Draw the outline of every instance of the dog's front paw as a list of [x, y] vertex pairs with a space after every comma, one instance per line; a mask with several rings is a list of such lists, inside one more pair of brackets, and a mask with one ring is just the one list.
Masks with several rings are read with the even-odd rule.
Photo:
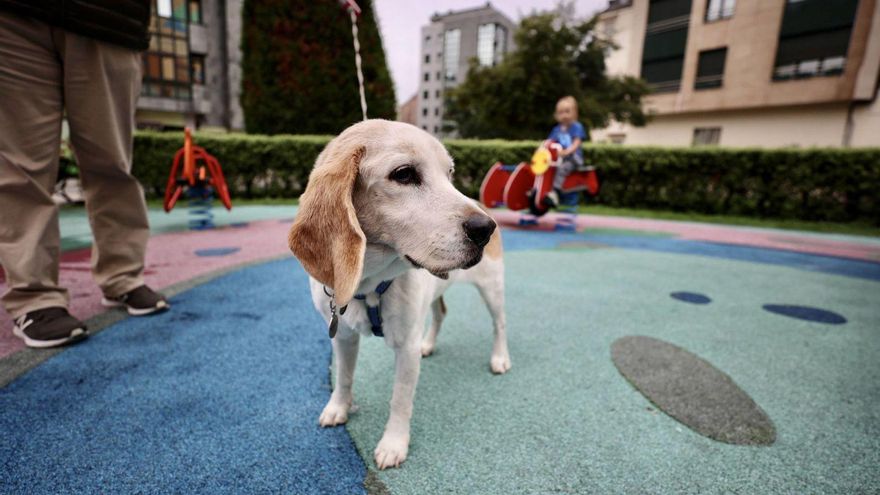
[[507, 372], [511, 367], [511, 362], [509, 357], [506, 353], [491, 356], [490, 365], [492, 373], [497, 374], [502, 374]]
[[374, 459], [377, 467], [381, 470], [392, 467], [399, 467], [407, 457], [409, 437], [393, 436], [386, 434], [382, 438], [374, 452]]
[[347, 423], [348, 413], [351, 408], [350, 404], [343, 401], [334, 400], [332, 397], [325, 407], [319, 418], [319, 424], [323, 427], [330, 427]]
[[421, 353], [422, 357], [427, 357], [431, 355], [434, 351], [435, 343], [426, 339], [421, 342]]

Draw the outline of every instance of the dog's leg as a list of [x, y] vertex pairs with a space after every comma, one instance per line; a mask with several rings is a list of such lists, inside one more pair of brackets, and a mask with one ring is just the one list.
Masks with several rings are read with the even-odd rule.
[[[395, 372], [395, 381], [390, 406], [390, 414], [383, 436], [374, 452], [374, 458], [378, 469], [385, 469], [391, 467], [397, 467], [406, 459], [410, 437], [410, 421], [412, 414], [414, 397], [419, 375], [421, 358], [417, 338], [412, 338], [410, 342], [406, 342], [395, 348], [396, 359]], [[413, 336], [420, 335], [415, 330]]]
[[319, 418], [320, 425], [325, 427], [334, 426], [346, 423], [349, 411], [353, 403], [352, 386], [359, 345], [359, 334], [352, 332], [343, 339], [343, 333], [339, 333], [332, 341], [337, 370], [336, 377], [336, 384], [329, 400]]
[[479, 284], [477, 287], [492, 316], [494, 331], [494, 340], [490, 363], [491, 371], [496, 374], [502, 374], [508, 371], [511, 366], [507, 342], [505, 313], [504, 310], [504, 286], [503, 281], [499, 276], [487, 283]]
[[432, 323], [428, 331], [422, 340], [421, 349], [422, 356], [426, 357], [432, 354], [435, 348], [438, 334], [443, 321], [447, 312], [446, 306], [442, 296], [441, 296], [431, 303], [432, 317]]

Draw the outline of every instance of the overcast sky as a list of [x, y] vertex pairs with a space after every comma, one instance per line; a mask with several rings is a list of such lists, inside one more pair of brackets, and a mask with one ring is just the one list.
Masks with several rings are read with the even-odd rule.
[[[388, 64], [395, 86], [397, 101], [401, 103], [416, 93], [418, 87], [420, 52], [420, 33], [421, 27], [430, 23], [430, 17], [435, 13], [468, 9], [485, 5], [485, 1], [475, 0], [374, 0], [374, 8], [378, 17]], [[559, 0], [495, 0], [491, 4], [515, 22], [534, 11], [553, 9]], [[607, 6], [607, 0], [575, 0], [578, 15], [587, 16]]]

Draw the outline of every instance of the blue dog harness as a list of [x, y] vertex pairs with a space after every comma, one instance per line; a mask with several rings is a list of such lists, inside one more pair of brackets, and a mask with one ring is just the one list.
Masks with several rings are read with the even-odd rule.
[[371, 325], [371, 329], [374, 336], [381, 337], [385, 337], [382, 329], [381, 306], [381, 296], [389, 288], [394, 279], [380, 282], [374, 291], [377, 296], [377, 304], [374, 306], [370, 305], [366, 300], [367, 295], [363, 294], [355, 294], [354, 299], [363, 300], [366, 306], [367, 312]]

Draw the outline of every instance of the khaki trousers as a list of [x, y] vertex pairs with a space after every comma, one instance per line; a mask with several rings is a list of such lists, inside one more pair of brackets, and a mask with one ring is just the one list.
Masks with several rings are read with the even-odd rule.
[[95, 241], [92, 252], [92, 272], [98, 285], [107, 296], [117, 296], [141, 285], [146, 243], [149, 233], [146, 207], [141, 186], [131, 174], [132, 142], [136, 104], [141, 84], [141, 65], [139, 52], [66, 32], [45, 23], [0, 11], [0, 264], [4, 268], [9, 291], [2, 296], [3, 305], [13, 318], [42, 307], [67, 306], [69, 297], [66, 289], [59, 286], [60, 239], [57, 208], [50, 198], [57, 178], [62, 118], [65, 109], [69, 124], [71, 145], [78, 163], [90, 223]]

